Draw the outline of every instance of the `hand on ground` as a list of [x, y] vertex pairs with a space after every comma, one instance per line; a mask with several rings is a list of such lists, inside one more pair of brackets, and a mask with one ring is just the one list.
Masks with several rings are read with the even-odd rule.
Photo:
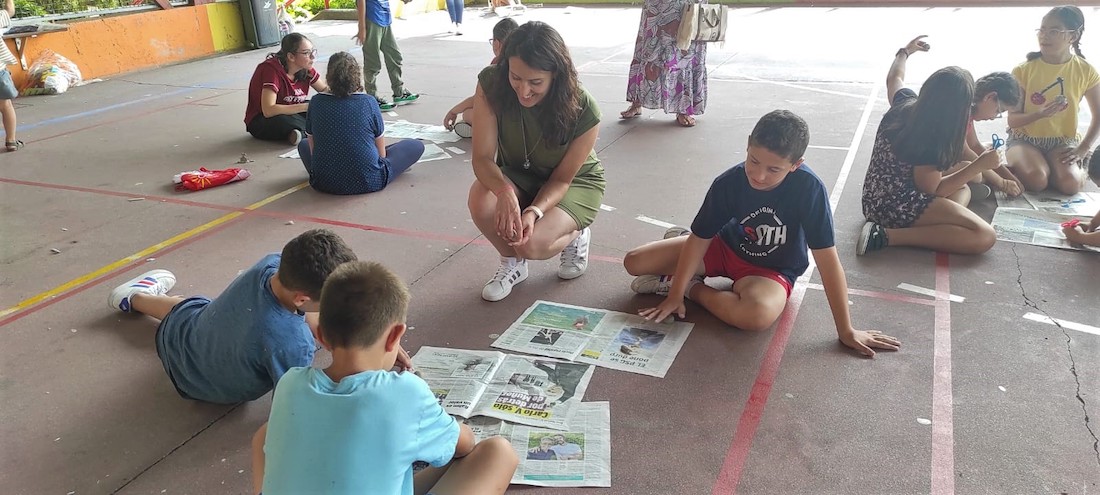
[[658, 307], [641, 309], [638, 314], [647, 320], [651, 320], [658, 323], [662, 322], [670, 315], [674, 314], [681, 319], [686, 316], [686, 309], [683, 298], [676, 299], [671, 297], [668, 297], [657, 306]]
[[901, 343], [896, 338], [883, 334], [878, 331], [863, 331], [854, 329], [851, 333], [840, 338], [843, 344], [850, 348], [854, 349], [863, 355], [869, 357], [874, 357], [875, 353], [872, 348], [895, 351], [899, 350]]

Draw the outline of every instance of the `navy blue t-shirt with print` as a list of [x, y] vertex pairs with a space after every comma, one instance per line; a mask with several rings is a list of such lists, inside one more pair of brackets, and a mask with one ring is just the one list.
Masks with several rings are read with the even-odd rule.
[[780, 184], [770, 191], [756, 190], [749, 185], [743, 161], [722, 174], [713, 182], [700, 209], [691, 226], [692, 233], [702, 238], [712, 238], [716, 235], [732, 249], [740, 258], [753, 265], [775, 270], [793, 283], [808, 267], [807, 245], [810, 249], [821, 249], [834, 246], [833, 220], [827, 191], [822, 181], [804, 164], [788, 175]]
[[389, 168], [386, 159], [380, 158], [375, 139], [383, 133], [384, 125], [378, 102], [373, 96], [361, 93], [354, 94], [341, 98], [323, 93], [310, 100], [306, 120], [306, 132], [313, 137], [312, 163], [310, 174], [310, 184], [316, 190], [331, 194], [361, 194], [381, 190], [387, 185], [389, 178]]

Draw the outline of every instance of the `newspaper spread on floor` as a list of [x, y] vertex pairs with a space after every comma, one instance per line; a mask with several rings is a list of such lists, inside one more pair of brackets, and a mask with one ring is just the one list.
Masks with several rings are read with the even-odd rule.
[[610, 407], [608, 402], [588, 402], [580, 405], [568, 431], [561, 431], [510, 424], [494, 418], [479, 416], [466, 421], [479, 441], [494, 435], [500, 435], [510, 441], [520, 460], [511, 483], [541, 486], [562, 487], [611, 487]]
[[594, 371], [591, 365], [525, 356], [508, 355], [495, 351], [481, 351], [441, 348], [425, 346], [412, 358], [416, 373], [426, 381], [446, 411], [450, 414], [466, 418], [481, 415], [523, 424], [560, 430], [569, 428], [571, 419], [580, 404]]
[[525, 353], [554, 357], [657, 377], [664, 377], [693, 328], [693, 324], [684, 322], [656, 323], [632, 314], [543, 301], [537, 301], [493, 343], [493, 347]]
[[1090, 192], [1082, 192], [1072, 195], [1064, 195], [1048, 191], [1038, 193], [1028, 192], [1014, 198], [998, 197], [998, 207], [1003, 208], [1015, 208], [1030, 209], [1065, 215], [1083, 215], [1091, 217], [1100, 211], [1100, 193]]
[[1072, 244], [1067, 240], [1062, 232], [1062, 223], [1075, 217], [1087, 224], [1092, 216], [1076, 215], [1065, 215], [1048, 211], [1017, 208], [1007, 208], [1001, 207], [996, 210], [993, 218], [992, 225], [999, 240], [1024, 243], [1040, 246], [1100, 252], [1100, 248]]
[[448, 143], [460, 141], [461, 137], [441, 125], [434, 125], [415, 123], [404, 120], [396, 121], [385, 121], [384, 126], [383, 136], [392, 139], [418, 139], [440, 143]]

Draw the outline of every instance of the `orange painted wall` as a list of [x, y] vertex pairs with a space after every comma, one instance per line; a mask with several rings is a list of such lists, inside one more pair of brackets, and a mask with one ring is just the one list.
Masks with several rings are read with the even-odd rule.
[[[51, 33], [28, 39], [25, 52], [29, 67], [43, 49], [50, 49], [73, 61], [79, 68], [84, 79], [91, 79], [208, 56], [215, 52], [206, 6], [180, 7], [166, 10], [79, 21], [69, 24], [70, 30], [63, 32]], [[18, 88], [22, 87], [26, 80], [26, 72], [17, 64], [8, 67]], [[7, 40], [13, 52], [15, 47]]]

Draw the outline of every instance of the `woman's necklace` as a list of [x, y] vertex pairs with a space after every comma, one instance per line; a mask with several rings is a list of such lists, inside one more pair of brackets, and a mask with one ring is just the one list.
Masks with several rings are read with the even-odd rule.
[[531, 166], [530, 157], [541, 141], [541, 135], [529, 152], [527, 147], [526, 136], [523, 112], [521, 108], [519, 117], [520, 117], [521, 130], [523, 141], [525, 160], [523, 164], [523, 169], [530, 169]]

